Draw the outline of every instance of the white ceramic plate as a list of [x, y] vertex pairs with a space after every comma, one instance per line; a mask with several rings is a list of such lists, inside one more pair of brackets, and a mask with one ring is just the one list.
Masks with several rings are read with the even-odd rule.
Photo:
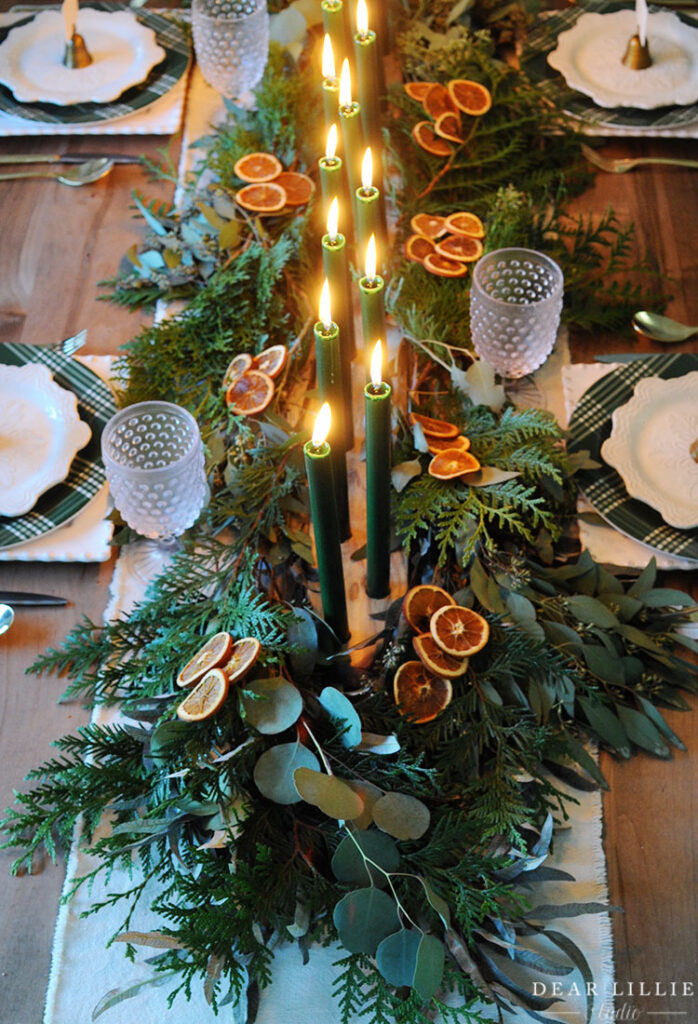
[[50, 370], [45, 365], [31, 363], [23, 366], [0, 365], [0, 516], [19, 516], [29, 511], [42, 493], [66, 478], [76, 453], [87, 444], [91, 436], [90, 427], [79, 418], [76, 395], [54, 383]]
[[83, 37], [94, 62], [85, 68], [69, 69], [64, 66], [65, 32], [61, 11], [42, 11], [27, 24], [11, 30], [0, 47], [0, 81], [10, 89], [19, 102], [43, 102], [61, 105], [89, 102], [103, 103], [113, 101], [127, 89], [143, 81], [154, 66], [165, 58], [165, 50], [157, 44], [154, 31], [140, 23], [130, 11], [100, 11], [84, 7], [78, 14], [76, 29]]
[[698, 441], [698, 370], [680, 377], [669, 379], [650, 377], [637, 382], [632, 399], [613, 412], [611, 436], [602, 444], [601, 451], [603, 459], [619, 473], [629, 494], [656, 509], [668, 525], [678, 529], [692, 529], [698, 526], [698, 464], [692, 456], [691, 449]]
[[687, 105], [698, 101], [698, 29], [687, 25], [671, 12], [650, 13], [648, 17], [647, 42], [652, 62], [650, 67], [640, 70], [630, 70], [622, 62], [628, 41], [637, 29], [635, 12], [631, 8], [611, 13], [584, 13], [571, 29], [558, 35], [557, 48], [547, 56], [549, 64], [561, 73], [570, 87], [592, 98], [596, 104], [604, 108], [625, 107], [652, 109], [670, 105]]

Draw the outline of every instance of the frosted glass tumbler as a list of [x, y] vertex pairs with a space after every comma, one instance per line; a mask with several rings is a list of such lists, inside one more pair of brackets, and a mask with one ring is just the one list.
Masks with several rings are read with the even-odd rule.
[[116, 413], [107, 423], [100, 439], [106, 473], [114, 503], [128, 525], [142, 536], [168, 544], [195, 522], [208, 494], [204, 466], [203, 447], [197, 423], [188, 411], [169, 402], [149, 401], [132, 405]]
[[269, 15], [265, 0], [193, 0], [192, 11], [193, 43], [197, 62], [206, 81], [226, 97], [238, 99], [251, 90], [261, 80], [268, 56], [269, 40]]
[[531, 373], [543, 363], [552, 351], [558, 331], [563, 300], [563, 275], [557, 263], [541, 252], [520, 248], [507, 248], [490, 252], [481, 258], [474, 267], [470, 296], [470, 323], [473, 345], [479, 357], [493, 366], [501, 376], [516, 379]]

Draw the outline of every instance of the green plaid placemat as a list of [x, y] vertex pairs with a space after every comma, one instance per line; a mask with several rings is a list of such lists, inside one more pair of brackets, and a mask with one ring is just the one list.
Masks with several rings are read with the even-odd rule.
[[[583, 0], [576, 5], [560, 11], [543, 12], [528, 34], [522, 59], [522, 67], [533, 81], [540, 85], [553, 103], [588, 126], [633, 128], [645, 130], [674, 128], [698, 121], [698, 104], [663, 107], [647, 110], [625, 107], [608, 109], [599, 107], [589, 98], [567, 86], [562, 75], [547, 63], [547, 54], [556, 47], [559, 34], [572, 28], [579, 17], [587, 11], [599, 13], [610, 12], [629, 7], [629, 3], [619, 3], [614, 0], [600, 0], [593, 2]], [[674, 12], [682, 21], [695, 27], [696, 22], [676, 11]]]
[[[186, 72], [190, 57], [190, 49], [187, 31], [182, 25], [159, 13], [147, 10], [140, 10], [137, 15], [139, 21], [156, 32], [157, 41], [166, 51], [166, 57], [154, 67], [145, 81], [126, 90], [117, 100], [106, 103], [81, 103], [64, 106], [42, 103], [19, 103], [7, 87], [0, 85], [0, 112], [28, 121], [46, 124], [70, 124], [91, 125], [123, 117], [149, 106], [172, 89]], [[93, 8], [103, 11], [124, 10], [123, 5], [105, 2], [90, 4]], [[1, 42], [16, 24], [24, 24], [30, 21], [28, 17], [0, 31]]]
[[679, 530], [665, 524], [658, 512], [642, 502], [629, 496], [619, 474], [604, 462], [601, 456], [601, 446], [611, 432], [613, 410], [631, 400], [636, 382], [645, 377], [655, 376], [665, 379], [675, 378], [698, 369], [698, 355], [678, 354], [653, 356], [626, 364], [609, 372], [585, 392], [570, 419], [568, 447], [569, 452], [588, 450], [592, 458], [602, 464], [600, 469], [579, 471], [576, 478], [586, 497], [602, 517], [621, 532], [656, 550], [698, 561], [698, 529]]
[[90, 441], [76, 456], [65, 481], [56, 485], [42, 495], [30, 512], [18, 517], [0, 517], [0, 548], [6, 548], [43, 535], [73, 518], [98, 492], [106, 479], [101, 459], [100, 438], [105, 424], [116, 411], [116, 405], [107, 385], [92, 371], [80, 363], [50, 348], [15, 344], [0, 344], [0, 364], [21, 366], [30, 363], [43, 363], [49, 367], [57, 384], [77, 395], [79, 417], [90, 426], [92, 433]]

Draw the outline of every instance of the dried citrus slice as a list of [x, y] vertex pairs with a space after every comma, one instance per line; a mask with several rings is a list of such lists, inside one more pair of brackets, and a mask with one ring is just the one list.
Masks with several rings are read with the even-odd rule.
[[276, 379], [282, 371], [286, 363], [288, 351], [285, 345], [281, 344], [276, 344], [265, 349], [253, 359], [253, 367], [264, 372], [273, 379]]
[[255, 152], [242, 157], [234, 164], [234, 172], [239, 179], [248, 182], [266, 182], [276, 178], [283, 170], [282, 164], [274, 155], [262, 152]]
[[422, 102], [425, 110], [435, 121], [445, 112], [456, 112], [456, 106], [446, 87], [441, 84], [434, 84], [427, 92]]
[[413, 234], [407, 240], [405, 244], [405, 254], [407, 259], [422, 263], [427, 254], [435, 252], [435, 246], [433, 241], [429, 238], [423, 235]]
[[416, 412], [411, 412], [409, 418], [411, 423], [419, 423], [424, 433], [427, 438], [454, 438], [458, 436], [459, 432], [458, 427], [450, 422], [420, 414]]
[[181, 687], [191, 687], [203, 677], [210, 669], [218, 666], [229, 657], [233, 644], [231, 635], [227, 632], [221, 631], [210, 637], [187, 664], [181, 669], [176, 678], [177, 685]]
[[484, 238], [485, 234], [484, 226], [479, 217], [472, 213], [463, 211], [454, 213], [448, 216], [445, 221], [445, 227], [447, 231], [454, 234], [465, 235], [479, 239]]
[[209, 718], [219, 709], [226, 699], [229, 685], [227, 676], [218, 668], [212, 668], [177, 707], [176, 714], [182, 721], [193, 722], [199, 721]]
[[410, 225], [412, 230], [415, 234], [425, 236], [431, 239], [437, 238], [445, 233], [446, 229], [446, 218], [435, 214], [421, 213], [415, 215], [411, 218]]
[[442, 157], [450, 155], [452, 151], [451, 146], [444, 140], [440, 138], [435, 134], [431, 122], [427, 121], [420, 121], [413, 128], [411, 133], [416, 142], [421, 148], [434, 155]]
[[395, 675], [393, 687], [395, 700], [400, 713], [410, 719], [416, 724], [426, 723], [434, 719], [452, 700], [452, 686], [450, 680], [430, 673], [420, 661], [409, 661], [402, 664]]
[[438, 241], [435, 247], [438, 254], [447, 258], [462, 262], [473, 262], [479, 259], [484, 250], [482, 240], [465, 235], [450, 235]]
[[483, 649], [489, 638], [489, 625], [486, 619], [469, 608], [454, 605], [439, 609], [431, 618], [430, 631], [436, 642], [444, 652], [458, 658], [468, 657]]
[[423, 102], [426, 95], [429, 90], [435, 83], [429, 82], [413, 81], [404, 83], [404, 90], [411, 98], [419, 102]]
[[459, 447], [451, 447], [438, 452], [432, 459], [428, 469], [429, 475], [442, 480], [449, 480], [468, 473], [474, 472], [480, 468], [480, 463], [470, 452]]
[[274, 395], [275, 386], [271, 377], [263, 371], [253, 368], [248, 370], [234, 380], [227, 389], [225, 398], [226, 402], [233, 412], [239, 415], [254, 415], [264, 410], [270, 403]]
[[239, 376], [247, 370], [251, 368], [253, 364], [253, 357], [248, 353], [240, 353], [234, 357], [228, 366], [224, 374], [222, 386], [226, 388]]
[[434, 127], [436, 134], [441, 137], [459, 144], [463, 142], [461, 131], [461, 123], [459, 114], [452, 111], [444, 111], [436, 120]]
[[484, 114], [491, 108], [492, 98], [488, 89], [480, 83], [469, 80], [453, 80], [448, 83], [448, 94], [458, 109], [470, 115], [477, 116]]
[[468, 666], [468, 658], [457, 658], [445, 653], [436, 642], [430, 632], [425, 632], [413, 637], [413, 647], [418, 657], [428, 670], [440, 676], [447, 678], [455, 678], [464, 674]]
[[248, 637], [239, 640], [233, 645], [230, 658], [222, 668], [230, 684], [242, 678], [252, 667], [256, 662], [261, 650], [261, 643], [255, 638]]
[[465, 262], [452, 259], [437, 252], [435, 252], [426, 256], [423, 262], [424, 267], [432, 273], [438, 276], [449, 277], [461, 277], [467, 275], [467, 266]]
[[470, 447], [470, 439], [463, 435], [455, 437], [443, 438], [426, 437], [430, 454], [435, 454], [450, 448], [457, 448], [463, 451], [467, 451]]
[[288, 172], [284, 171], [277, 176], [274, 180], [274, 184], [281, 186], [286, 192], [286, 204], [292, 206], [298, 206], [306, 204], [311, 197], [315, 189], [315, 185], [311, 178], [307, 175], [299, 172]]
[[268, 182], [247, 185], [235, 193], [235, 200], [239, 205], [248, 210], [264, 214], [271, 214], [282, 210], [286, 203], [286, 190], [272, 181]]
[[454, 604], [453, 598], [442, 588], [432, 584], [423, 584], [410, 589], [403, 600], [402, 612], [409, 625], [419, 634], [428, 630], [431, 618], [435, 611], [442, 607]]

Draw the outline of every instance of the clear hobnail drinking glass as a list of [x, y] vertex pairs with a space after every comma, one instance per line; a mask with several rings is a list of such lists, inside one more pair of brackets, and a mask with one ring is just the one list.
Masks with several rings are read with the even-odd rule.
[[267, 59], [269, 43], [269, 17], [266, 0], [192, 0], [192, 20], [194, 49], [197, 62], [206, 81], [226, 97], [238, 99], [251, 90], [261, 79]]
[[558, 331], [563, 300], [563, 275], [556, 262], [541, 252], [520, 248], [507, 248], [493, 251], [482, 257], [475, 265], [470, 292], [470, 322], [473, 345], [479, 357], [491, 365], [503, 377], [517, 379], [529, 374], [542, 365], [552, 351]]
[[161, 401], [147, 401], [130, 406], [116, 413], [105, 426], [101, 440], [102, 455], [113, 501], [126, 523], [138, 533], [165, 546], [171, 543], [195, 522], [208, 494], [202, 443], [197, 423], [188, 411], [172, 403]]

